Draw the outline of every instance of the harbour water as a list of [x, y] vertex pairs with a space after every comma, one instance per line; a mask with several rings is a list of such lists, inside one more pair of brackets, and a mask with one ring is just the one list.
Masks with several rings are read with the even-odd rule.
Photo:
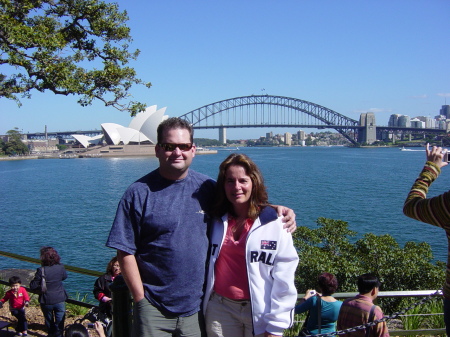
[[[264, 175], [271, 203], [289, 206], [296, 211], [298, 226], [315, 227], [315, 221], [319, 216], [347, 221], [351, 230], [357, 231], [359, 237], [365, 233], [390, 234], [402, 245], [408, 241], [424, 241], [431, 244], [435, 259], [446, 261], [447, 240], [443, 230], [405, 217], [402, 212], [403, 202], [414, 180], [418, 175], [425, 161], [425, 153], [418, 151], [400, 151], [396, 148], [294, 147], [241, 148], [237, 151], [248, 154], [260, 167]], [[91, 158], [64, 160], [56, 159], [40, 160], [0, 161], [1, 250], [37, 258], [40, 247], [47, 245], [54, 246], [62, 257], [62, 263], [94, 270], [102, 271], [115, 252], [104, 246], [121, 195], [130, 183], [157, 167], [158, 163], [156, 157], [135, 157], [131, 158]], [[233, 151], [219, 150], [217, 154], [197, 156], [191, 168], [216, 178], [219, 163]], [[91, 293], [95, 278], [70, 272], [65, 286], [71, 295]], [[429, 197], [448, 190], [450, 186], [450, 169], [443, 168], [443, 173], [431, 187]], [[19, 268], [36, 269], [37, 265], [0, 256], [0, 268]], [[161, 205], [161, 207], [177, 207], [177, 205]]]

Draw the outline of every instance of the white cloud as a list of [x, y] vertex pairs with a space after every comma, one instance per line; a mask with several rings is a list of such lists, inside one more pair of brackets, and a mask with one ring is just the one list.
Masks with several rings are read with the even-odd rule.
[[436, 95], [443, 97], [450, 97], [450, 93], [439, 93]]
[[367, 109], [361, 110], [356, 110], [353, 112], [360, 113], [365, 113], [369, 112], [378, 113], [382, 113], [386, 112], [387, 113], [392, 112], [392, 109], [390, 108], [371, 108]]
[[410, 96], [413, 98], [420, 99], [424, 99], [428, 98], [428, 95], [426, 94], [422, 94], [420, 95]]

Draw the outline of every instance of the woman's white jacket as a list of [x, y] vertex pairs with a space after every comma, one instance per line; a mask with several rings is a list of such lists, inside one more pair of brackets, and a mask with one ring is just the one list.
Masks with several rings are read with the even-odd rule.
[[[252, 308], [254, 336], [266, 331], [273, 334], [282, 335], [284, 329], [288, 328], [293, 324], [295, 304], [297, 299], [297, 293], [294, 282], [295, 272], [298, 262], [298, 254], [293, 245], [292, 236], [283, 228], [283, 224], [273, 207], [265, 207], [250, 229], [246, 242], [246, 262]], [[215, 221], [211, 229], [208, 273], [203, 308], [204, 314], [213, 289], [215, 277], [214, 272], [217, 259], [228, 228], [228, 216], [226, 213], [222, 218]]]

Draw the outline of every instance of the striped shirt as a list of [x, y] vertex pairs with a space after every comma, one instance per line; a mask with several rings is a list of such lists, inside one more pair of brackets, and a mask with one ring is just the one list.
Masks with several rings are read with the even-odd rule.
[[[435, 164], [433, 162], [427, 161], [422, 171], [410, 190], [404, 205], [403, 211], [405, 215], [414, 219], [436, 226], [443, 228], [446, 232], [447, 240], [450, 241], [450, 191], [432, 198], [426, 198], [428, 190], [431, 184], [439, 175], [441, 171], [439, 167]], [[450, 299], [450, 245], [448, 245], [446, 276], [446, 279], [443, 292], [446, 299]]]
[[[360, 294], [359, 294], [354, 298], [345, 300], [341, 307], [337, 323], [337, 330], [342, 330], [355, 327], [364, 324], [368, 322], [371, 309], [374, 304], [371, 298]], [[382, 322], [370, 328], [371, 330], [369, 336], [374, 337], [388, 337], [389, 334], [386, 322]], [[354, 332], [346, 333], [345, 336], [364, 337], [366, 333], [365, 328]], [[376, 306], [374, 312], [374, 316], [373, 321], [380, 319], [384, 317], [380, 307]]]

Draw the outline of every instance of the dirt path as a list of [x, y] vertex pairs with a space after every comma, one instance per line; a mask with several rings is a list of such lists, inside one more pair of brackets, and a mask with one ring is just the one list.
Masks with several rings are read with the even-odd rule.
[[[43, 337], [47, 336], [47, 334], [44, 322], [44, 318], [42, 312], [40, 308], [36, 306], [31, 306], [26, 309], [26, 315], [28, 322], [28, 335], [31, 336]], [[14, 328], [16, 320], [11, 314], [7, 304], [0, 311], [0, 320], [13, 322], [13, 328], [9, 328], [9, 331], [15, 331]], [[74, 321], [83, 317], [84, 316], [70, 317], [66, 316], [65, 323], [66, 326], [70, 324], [74, 323]], [[90, 336], [96, 336], [95, 330], [90, 330]], [[8, 334], [0, 333], [0, 336], [5, 336], [9, 335], [13, 336], [13, 333]], [[84, 322], [86, 326], [87, 321]]]

